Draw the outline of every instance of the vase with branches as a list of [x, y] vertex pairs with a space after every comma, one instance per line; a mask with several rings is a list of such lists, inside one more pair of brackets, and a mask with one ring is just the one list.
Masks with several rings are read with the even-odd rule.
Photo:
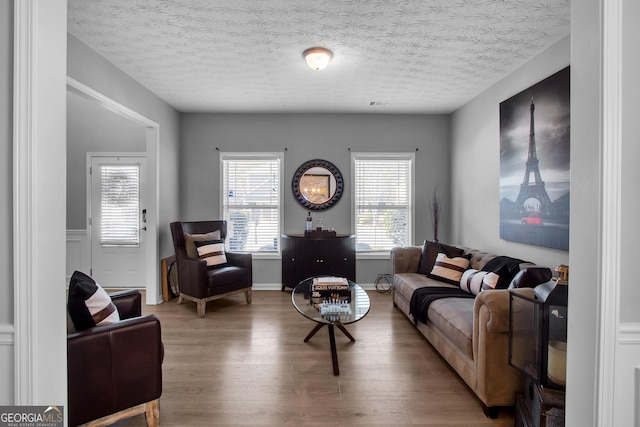
[[440, 194], [439, 196], [437, 185], [433, 191], [430, 198], [430, 209], [432, 216], [433, 240], [438, 243], [438, 230], [440, 218], [442, 207], [442, 200]]

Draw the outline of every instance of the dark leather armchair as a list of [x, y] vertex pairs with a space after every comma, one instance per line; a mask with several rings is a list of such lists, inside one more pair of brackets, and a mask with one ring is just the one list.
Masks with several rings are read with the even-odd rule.
[[107, 425], [138, 414], [145, 413], [148, 426], [159, 426], [159, 399], [162, 393], [162, 371], [163, 349], [160, 323], [155, 315], [141, 316], [141, 295], [138, 290], [129, 290], [111, 294], [111, 299], [118, 309], [121, 320], [111, 324], [93, 327], [85, 330], [68, 333], [67, 353], [68, 365], [68, 401], [69, 427], [87, 423], [92, 426]]
[[225, 240], [227, 233], [227, 222], [223, 220], [214, 221], [174, 222], [170, 225], [175, 251], [179, 293], [177, 303], [181, 304], [185, 299], [196, 302], [198, 317], [205, 317], [206, 302], [224, 297], [235, 293], [244, 292], [247, 303], [251, 303], [252, 293], [252, 254], [245, 252], [226, 252], [227, 263], [220, 266], [207, 267], [206, 261], [196, 258], [192, 258], [187, 255], [185, 232], [191, 235], [200, 234], [205, 234], [216, 231], [220, 231], [220, 239]]

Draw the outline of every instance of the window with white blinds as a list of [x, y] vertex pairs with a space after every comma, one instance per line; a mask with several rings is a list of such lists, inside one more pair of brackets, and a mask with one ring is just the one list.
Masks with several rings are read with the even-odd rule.
[[281, 224], [282, 153], [220, 153], [221, 162], [222, 184], [221, 196], [222, 216], [228, 223], [227, 237], [225, 243], [228, 250], [233, 251], [247, 251], [255, 253], [277, 253], [279, 249], [279, 240]]
[[354, 193], [354, 226], [356, 237], [356, 248], [359, 253], [388, 252], [393, 246], [405, 246], [411, 244], [413, 229], [413, 183], [414, 153], [352, 153], [352, 158]]
[[140, 165], [100, 165], [101, 185], [100, 239], [101, 245], [124, 245], [135, 246], [139, 245], [140, 211]]

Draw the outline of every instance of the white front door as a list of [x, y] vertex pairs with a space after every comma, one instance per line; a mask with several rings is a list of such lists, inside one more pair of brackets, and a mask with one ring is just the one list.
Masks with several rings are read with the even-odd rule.
[[90, 202], [89, 223], [91, 246], [91, 276], [104, 287], [113, 288], [146, 288], [146, 282], [146, 187], [146, 156], [98, 156], [92, 155], [90, 172]]

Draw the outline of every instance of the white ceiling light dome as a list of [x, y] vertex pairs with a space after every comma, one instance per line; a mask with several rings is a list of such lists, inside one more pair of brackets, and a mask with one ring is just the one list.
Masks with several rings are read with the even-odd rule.
[[319, 47], [313, 47], [304, 51], [303, 55], [309, 67], [317, 71], [324, 69], [328, 64], [332, 58], [332, 52], [325, 48]]

